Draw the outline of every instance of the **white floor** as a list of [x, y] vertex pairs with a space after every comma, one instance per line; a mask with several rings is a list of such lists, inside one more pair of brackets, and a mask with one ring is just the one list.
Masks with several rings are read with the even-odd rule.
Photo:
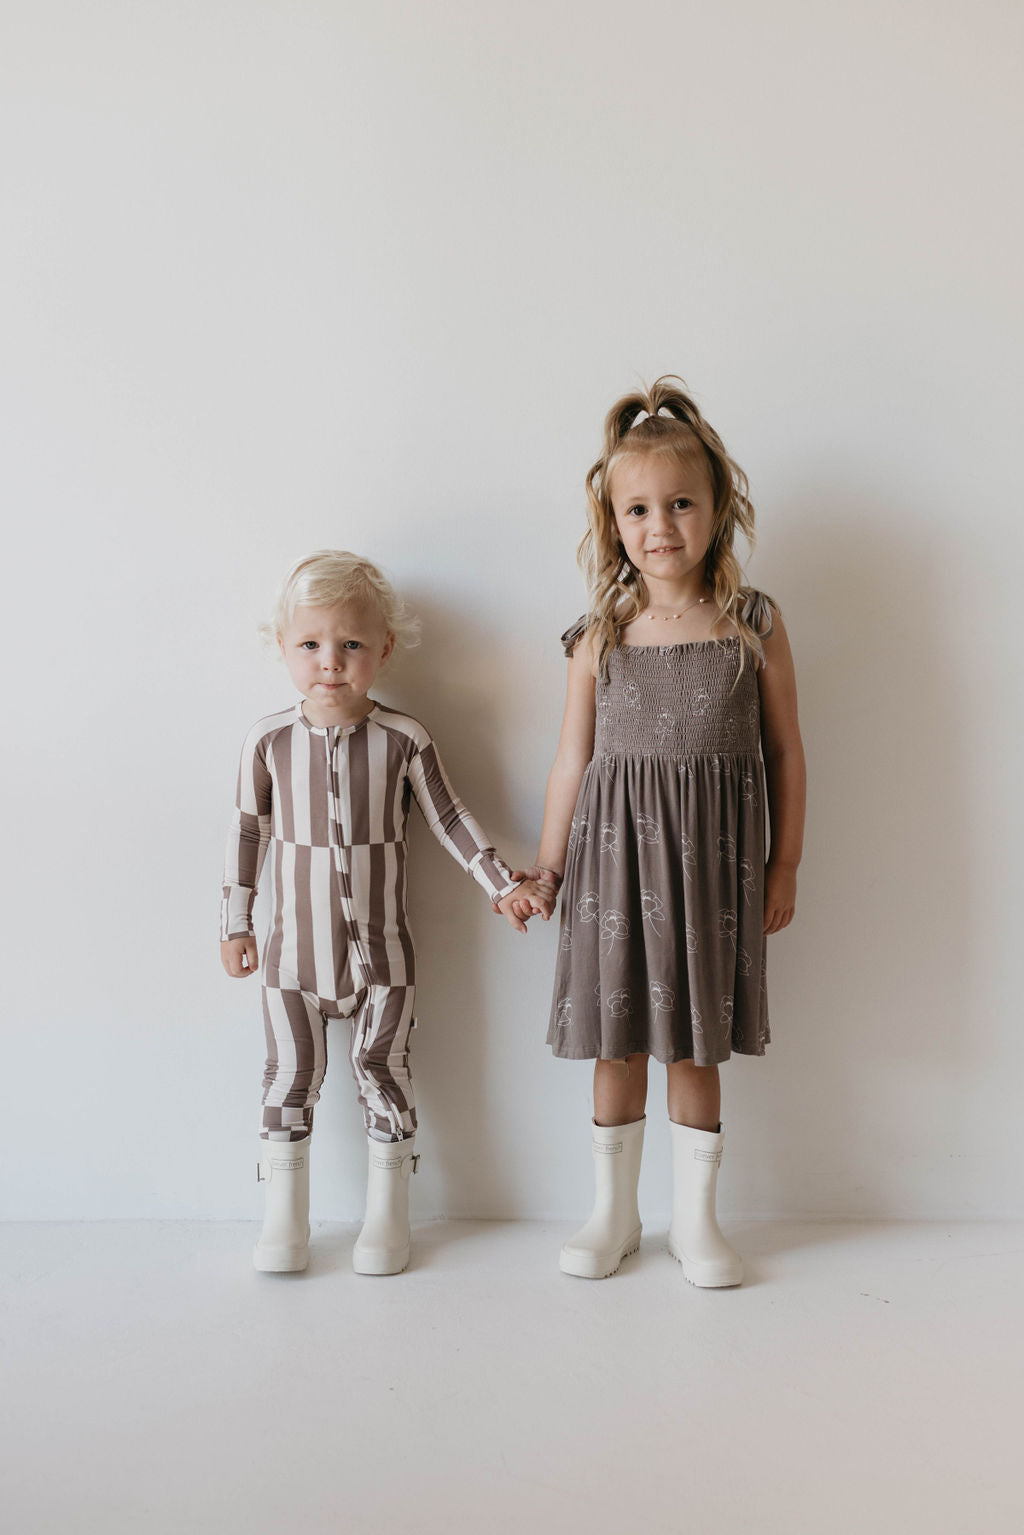
[[261, 1276], [248, 1267], [254, 1226], [122, 1223], [0, 1227], [7, 1314], [3, 1329], [2, 1525], [13, 1532], [218, 1532], [380, 1535], [402, 1532], [697, 1532], [811, 1535], [852, 1532], [1019, 1535], [1024, 1528], [1024, 1225], [742, 1222], [727, 1228], [748, 1262], [748, 1282], [738, 1291], [702, 1292], [687, 1285], [656, 1230], [614, 1279], [595, 1283], [560, 1276], [555, 1260], [568, 1226], [458, 1222], [417, 1228], [413, 1267], [396, 1279], [359, 1278], [348, 1267], [353, 1229], [326, 1225], [314, 1230], [315, 1258], [305, 1276]]

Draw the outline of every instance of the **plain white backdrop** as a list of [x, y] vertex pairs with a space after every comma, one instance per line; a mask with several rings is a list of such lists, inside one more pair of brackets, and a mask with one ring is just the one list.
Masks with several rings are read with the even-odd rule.
[[[747, 578], [780, 601], [796, 658], [810, 797], [795, 924], [769, 941], [770, 1054], [725, 1066], [723, 1211], [737, 1215], [1021, 1216], [1020, 1092], [1020, 556], [1019, 7], [996, 0], [821, 7], [801, 0], [615, 5], [598, 0], [163, 3], [37, 0], [0, 9], [4, 238], [1, 254], [4, 568], [4, 1214], [15, 1219], [256, 1216], [255, 1141], [263, 1045], [256, 983], [227, 981], [216, 952], [219, 882], [239, 747], [252, 720], [293, 700], [289, 680], [255, 634], [286, 564], [316, 546], [352, 547], [381, 562], [424, 620], [424, 640], [379, 691], [433, 728], [457, 789], [511, 861], [533, 855], [565, 684], [558, 636], [586, 603], [573, 558], [604, 410], [638, 380], [679, 371], [750, 476], [761, 532]], [[590, 1197], [589, 1064], [551, 1061], [544, 1044], [556, 924], [515, 937], [416, 821], [411, 907], [421, 976], [414, 1067], [422, 1122], [415, 1216], [579, 1216]], [[351, 1220], [362, 1207], [365, 1150], [341, 1025], [336, 1025], [312, 1158], [314, 1215]], [[641, 1200], [652, 1214], [670, 1202], [662, 1071], [654, 1069]]]

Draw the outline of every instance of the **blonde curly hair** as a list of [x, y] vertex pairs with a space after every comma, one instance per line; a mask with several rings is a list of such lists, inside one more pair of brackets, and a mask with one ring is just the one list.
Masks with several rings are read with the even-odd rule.
[[367, 603], [376, 609], [387, 631], [395, 636], [395, 649], [417, 645], [419, 641], [420, 621], [412, 616], [380, 569], [368, 560], [345, 550], [319, 550], [298, 560], [289, 570], [275, 600], [269, 622], [261, 626], [261, 632], [266, 640], [276, 640], [290, 623], [297, 608], [303, 606], [329, 607], [339, 603]]
[[626, 456], [653, 453], [669, 454], [688, 467], [698, 464], [707, 472], [713, 493], [714, 514], [704, 571], [717, 611], [711, 630], [727, 619], [735, 624], [740, 643], [741, 675], [747, 652], [761, 656], [760, 637], [740, 613], [749, 590], [743, 588], [741, 567], [732, 547], [737, 529], [744, 534], [752, 552], [755, 543], [754, 514], [746, 478], [677, 376], [664, 375], [652, 385], [621, 397], [605, 418], [603, 451], [586, 476], [588, 528], [578, 548], [578, 559], [587, 581], [589, 597], [587, 629], [595, 634], [599, 672], [606, 680], [608, 658], [626, 626], [648, 607], [651, 598], [642, 575], [628, 560], [618, 535], [610, 495], [611, 469]]

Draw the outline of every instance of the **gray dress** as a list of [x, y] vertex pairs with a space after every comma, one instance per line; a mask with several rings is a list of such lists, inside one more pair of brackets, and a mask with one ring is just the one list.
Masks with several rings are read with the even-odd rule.
[[[663, 646], [618, 645], [609, 657], [609, 681], [596, 680], [595, 750], [581, 784], [571, 828], [561, 907], [561, 930], [548, 1041], [556, 1057], [614, 1059], [645, 1052], [664, 1063], [691, 1058], [698, 1066], [723, 1062], [733, 1052], [763, 1056], [769, 1037], [764, 933], [765, 787], [760, 748], [760, 711], [755, 659], [748, 654], [736, 689], [741, 644], [735, 636]], [[765, 593], [745, 591], [742, 615], [763, 638], [772, 632], [772, 613]], [[562, 637], [568, 656], [585, 628], [582, 619]]]

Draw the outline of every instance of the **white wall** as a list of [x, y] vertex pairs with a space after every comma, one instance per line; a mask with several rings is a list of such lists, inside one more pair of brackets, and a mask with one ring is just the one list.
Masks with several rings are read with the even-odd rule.
[[[752, 478], [762, 537], [748, 577], [781, 601], [796, 656], [811, 790], [796, 923], [768, 948], [773, 1044], [766, 1060], [735, 1059], [723, 1072], [729, 1145], [721, 1192], [727, 1211], [1020, 1216], [1020, 790], [1015, 768], [1021, 611], [1018, 487], [1020, 373], [1018, 7], [1000, 3], [718, 4], [517, 3], [131, 3], [25, 0], [0, 12], [4, 159], [3, 326], [6, 690], [4, 1210], [14, 1218], [250, 1216], [262, 1041], [255, 987], [221, 975], [215, 933], [221, 858], [241, 737], [252, 720], [294, 696], [254, 633], [286, 563], [317, 545], [351, 546], [381, 561], [425, 619], [425, 641], [382, 692], [432, 725], [461, 793], [512, 860], [533, 852], [565, 680], [558, 635], [584, 606], [573, 554], [604, 409], [639, 377], [681, 371]], [[513, 935], [417, 824], [412, 912], [422, 962], [416, 1071], [422, 1122], [418, 1215], [576, 1215], [589, 1198], [588, 1064], [552, 1061], [543, 1045], [556, 926]], [[338, 1025], [314, 1151], [314, 1213], [353, 1218], [364, 1182], [360, 1122]], [[655, 1072], [643, 1200], [652, 1217], [669, 1201], [662, 1072]]]

